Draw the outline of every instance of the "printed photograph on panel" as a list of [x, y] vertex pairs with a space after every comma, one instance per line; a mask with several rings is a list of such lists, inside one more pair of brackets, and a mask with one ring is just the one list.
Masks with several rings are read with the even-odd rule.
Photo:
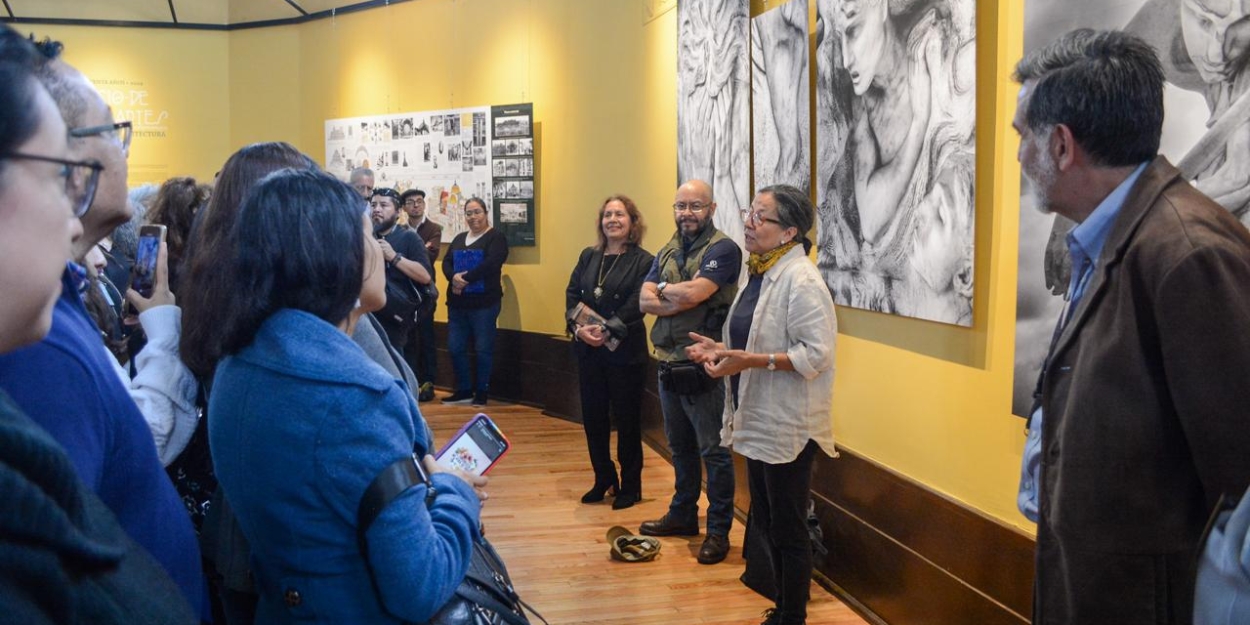
[[500, 223], [526, 223], [528, 220], [528, 205], [525, 203], [511, 203], [505, 202], [500, 204]]
[[511, 137], [526, 136], [530, 135], [530, 117], [523, 115], [514, 116], [498, 117], [494, 119], [494, 137]]
[[810, 189], [810, 162], [809, 155], [810, 133], [808, 62], [808, 0], [790, 0], [751, 19], [752, 107], [754, 163], [754, 186], [756, 190], [775, 184], [788, 184], [806, 191]]
[[818, 264], [837, 304], [964, 326], [972, 325], [974, 237], [975, 133], [975, 0], [817, 0], [817, 196], [819, 217]]
[[677, 5], [678, 35], [678, 142], [678, 182], [699, 178], [712, 185], [717, 209], [713, 217], [713, 225], [742, 245], [743, 231], [740, 212], [750, 205], [750, 164], [749, 0], [680, 0]]
[[[1165, 117], [1160, 151], [1197, 187], [1250, 226], [1250, 96], [1250, 65], [1250, 3], [1246, 0], [1106, 0], [1099, 2], [1075, 0], [1028, 0], [1025, 4], [1025, 52], [1036, 49], [1074, 28], [1124, 29], [1143, 38], [1157, 50], [1165, 72]], [[1041, 214], [1025, 180], [1021, 180], [1017, 312], [1012, 412], [1024, 416], [1032, 404], [1032, 392], [1054, 328], [1063, 307], [1071, 273], [1065, 238], [1073, 223], [1058, 216]]]

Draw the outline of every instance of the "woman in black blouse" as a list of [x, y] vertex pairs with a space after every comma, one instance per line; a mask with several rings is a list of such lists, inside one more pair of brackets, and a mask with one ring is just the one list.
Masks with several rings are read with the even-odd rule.
[[[654, 256], [638, 246], [646, 227], [636, 206], [626, 195], [608, 197], [598, 211], [597, 225], [598, 243], [584, 250], [570, 278], [566, 293], [569, 331], [574, 335], [579, 374], [583, 421], [595, 479], [594, 486], [580, 499], [584, 503], [600, 502], [608, 492], [615, 494], [613, 509], [628, 508], [640, 500], [642, 459], [640, 408], [647, 354], [643, 316], [639, 308], [639, 292]], [[610, 413], [614, 416], [618, 432], [617, 455], [621, 468], [619, 481], [610, 453]]]
[[[460, 233], [453, 239], [443, 260], [443, 272], [450, 286], [447, 295], [448, 319], [448, 350], [452, 358], [455, 375], [455, 392], [442, 400], [446, 404], [470, 404], [477, 407], [486, 405], [492, 368], [497, 316], [500, 312], [503, 291], [501, 282], [502, 268], [507, 259], [509, 250], [505, 235], [491, 226], [484, 200], [475, 197], [465, 201], [464, 214], [468, 231]], [[476, 377], [471, 369], [468, 350], [471, 341], [476, 355]]]

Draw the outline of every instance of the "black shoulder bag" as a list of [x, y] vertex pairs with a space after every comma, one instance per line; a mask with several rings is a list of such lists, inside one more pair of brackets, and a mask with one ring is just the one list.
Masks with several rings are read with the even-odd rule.
[[[483, 536], [473, 547], [469, 569], [450, 600], [432, 618], [427, 625], [531, 625], [523, 610], [528, 610], [546, 625], [546, 620], [517, 595], [502, 559]], [[426, 507], [433, 502], [436, 492], [417, 456], [413, 454], [390, 465], [380, 473], [365, 491], [358, 508], [358, 542], [367, 562], [366, 532], [377, 517], [390, 503], [407, 490], [419, 484], [427, 486]]]
[[377, 314], [382, 318], [392, 321], [402, 327], [408, 328], [414, 325], [421, 310], [426, 306], [425, 297], [418, 285], [399, 270], [390, 267], [386, 268], [386, 302], [384, 306]]

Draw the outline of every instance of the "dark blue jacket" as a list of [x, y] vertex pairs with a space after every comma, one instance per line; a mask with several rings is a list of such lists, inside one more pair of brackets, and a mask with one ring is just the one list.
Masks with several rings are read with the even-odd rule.
[[111, 509], [128, 535], [161, 563], [197, 613], [206, 614], [205, 589], [197, 540], [188, 514], [158, 458], [151, 431], [115, 371], [97, 329], [78, 295], [77, 279], [68, 269], [63, 278], [63, 293], [55, 305], [52, 326], [46, 338], [38, 344], [0, 356], [0, 388], [7, 392], [18, 406], [65, 448], [83, 482]]
[[[424, 455], [429, 445], [423, 420], [409, 391], [373, 361], [344, 333], [309, 313], [288, 309], [277, 312], [262, 325], [252, 345], [221, 362], [215, 374], [209, 416], [210, 441], [218, 478], [249, 541], [260, 600], [257, 623], [359, 623], [424, 622], [449, 599], [466, 572], [472, 544], [477, 537], [479, 503], [471, 488], [458, 478], [443, 473], [432, 476], [437, 495], [427, 510], [424, 486], [411, 489], [384, 510], [368, 531], [368, 567], [357, 542], [357, 507], [366, 488], [384, 468], [415, 450]], [[376, 591], [368, 569], [378, 578]]]

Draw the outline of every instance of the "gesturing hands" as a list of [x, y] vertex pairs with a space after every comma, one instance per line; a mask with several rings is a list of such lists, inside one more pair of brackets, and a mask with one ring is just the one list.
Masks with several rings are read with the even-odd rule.
[[731, 349], [726, 349], [724, 343], [719, 343], [708, 337], [692, 332], [688, 334], [695, 343], [686, 348], [686, 354], [692, 361], [702, 364], [706, 373], [713, 378], [717, 378], [736, 374], [754, 365], [753, 360], [756, 355], [743, 350]]

